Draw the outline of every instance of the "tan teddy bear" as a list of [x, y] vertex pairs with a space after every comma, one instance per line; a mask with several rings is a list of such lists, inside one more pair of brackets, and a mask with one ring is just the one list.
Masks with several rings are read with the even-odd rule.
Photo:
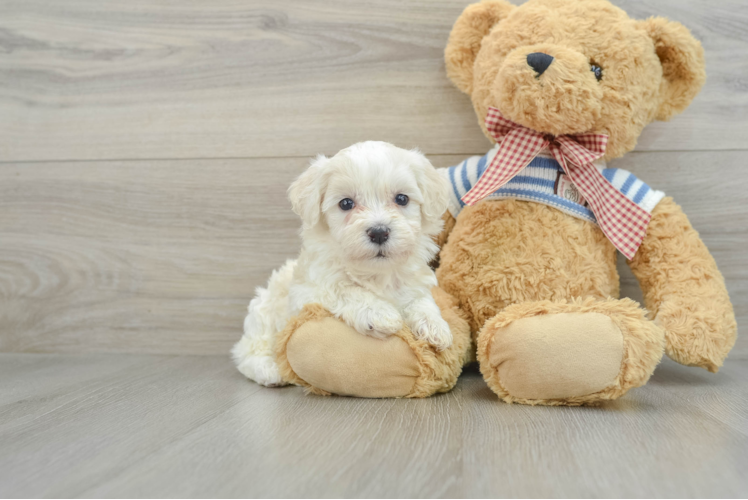
[[[637, 22], [605, 0], [530, 0], [519, 8], [503, 0], [489, 0], [467, 7], [455, 24], [446, 49], [447, 72], [455, 84], [471, 98], [485, 135], [497, 145], [483, 157], [475, 157], [444, 171], [453, 186], [452, 206], [446, 215], [435, 296], [456, 338], [452, 348], [439, 354], [404, 330], [384, 342], [363, 337], [314, 304], [288, 325], [275, 351], [285, 379], [318, 392], [374, 397], [421, 397], [452, 388], [463, 365], [476, 355], [486, 382], [504, 401], [548, 405], [590, 404], [618, 397], [647, 381], [665, 352], [677, 362], [717, 371], [735, 341], [737, 328], [724, 281], [709, 252], [677, 204], [630, 173], [605, 164], [633, 149], [643, 128], [654, 119], [667, 120], [688, 106], [705, 81], [703, 49], [684, 26], [658, 17]], [[616, 270], [616, 249], [624, 253], [643, 290], [647, 311], [630, 299], [619, 299], [619, 277]]]
[[[666, 120], [687, 107], [705, 81], [703, 48], [682, 25], [659, 18], [636, 22], [606, 0], [531, 0], [518, 8], [503, 0], [491, 0], [469, 6], [455, 24], [446, 51], [447, 71], [454, 83], [471, 98], [485, 134], [495, 142], [498, 135], [504, 142], [487, 155], [486, 164], [509, 149], [518, 135], [543, 138], [554, 151], [545, 150], [486, 200], [471, 206], [455, 196], [446, 227], [451, 228], [437, 274], [441, 288], [457, 298], [475, 334], [481, 370], [490, 387], [504, 400], [535, 404], [580, 404], [615, 398], [647, 381], [665, 350], [675, 361], [716, 371], [736, 340], [736, 322], [723, 279], [714, 260], [678, 205], [627, 172], [605, 167], [604, 163], [633, 149], [644, 126], [656, 119]], [[631, 258], [629, 264], [644, 292], [647, 311], [629, 299], [618, 300], [619, 278], [616, 269], [616, 246]], [[607, 136], [607, 147], [583, 170], [574, 154], [558, 154], [567, 144], [589, 146], [591, 137]], [[641, 235], [636, 226], [621, 228], [629, 215], [616, 218], [618, 210], [641, 217]], [[451, 173], [453, 186], [469, 192], [473, 186], [463, 185], [456, 167]], [[498, 127], [484, 121], [492, 113], [500, 115]], [[461, 172], [469, 178], [470, 162], [464, 163]]]

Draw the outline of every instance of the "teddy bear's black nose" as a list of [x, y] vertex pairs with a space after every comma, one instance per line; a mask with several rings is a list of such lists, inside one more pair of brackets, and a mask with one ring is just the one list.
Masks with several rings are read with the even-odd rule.
[[535, 52], [537, 53], [532, 53], [527, 56], [527, 64], [531, 67], [537, 72], [537, 76], [542, 75], [555, 59], [551, 56], [540, 52]]

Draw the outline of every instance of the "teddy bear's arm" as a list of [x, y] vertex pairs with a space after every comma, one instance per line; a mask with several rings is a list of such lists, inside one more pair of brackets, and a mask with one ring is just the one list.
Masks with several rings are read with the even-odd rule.
[[455, 219], [449, 211], [446, 211], [441, 219], [445, 222], [442, 231], [433, 239], [441, 249], [447, 241], [450, 233], [454, 228], [456, 223]]
[[736, 341], [737, 327], [733, 310], [723, 278], [712, 256], [680, 207], [669, 197], [662, 200], [654, 210], [646, 237], [634, 258], [629, 264], [643, 291], [646, 306], [655, 321], [666, 330], [666, 351], [671, 358], [682, 364], [701, 367], [715, 373], [719, 368]]
[[[446, 211], [442, 218], [444, 222], [443, 228], [441, 232], [433, 238], [434, 242], [438, 245], [440, 252], [448, 240], [449, 235], [456, 225], [456, 220], [449, 211]], [[434, 269], [438, 268], [440, 263], [440, 253], [437, 253], [436, 255], [429, 265]]]

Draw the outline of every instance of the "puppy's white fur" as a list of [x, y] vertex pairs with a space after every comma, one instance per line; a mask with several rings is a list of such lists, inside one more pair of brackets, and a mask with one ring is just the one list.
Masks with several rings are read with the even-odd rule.
[[[437, 279], [428, 264], [438, 250], [432, 238], [442, 230], [442, 216], [448, 204], [448, 184], [420, 152], [401, 149], [387, 143], [370, 141], [356, 144], [329, 158], [320, 155], [287, 191], [294, 210], [302, 219], [302, 249], [298, 260], [290, 260], [272, 275], [266, 288], [258, 288], [256, 297], [250, 303], [244, 325], [244, 337], [233, 347], [232, 354], [239, 370], [250, 379], [267, 386], [284, 385], [274, 358], [273, 347], [277, 335], [285, 326], [288, 319], [299, 313], [305, 304], [318, 303], [364, 335], [383, 338], [396, 332], [406, 323], [416, 336], [443, 350], [452, 344], [452, 335], [431, 295]], [[373, 227], [389, 227], [389, 237], [382, 246], [372, 242], [366, 231]], [[348, 197], [356, 203], [352, 210], [342, 210], [338, 202]], [[403, 207], [394, 200], [399, 193], [408, 196], [409, 202]]]

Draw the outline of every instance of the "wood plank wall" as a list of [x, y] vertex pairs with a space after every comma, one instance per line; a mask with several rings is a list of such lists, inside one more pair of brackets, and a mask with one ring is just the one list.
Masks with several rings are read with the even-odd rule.
[[[284, 195], [286, 187], [316, 153], [330, 154], [358, 140], [377, 139], [424, 150], [437, 166], [447, 166], [490, 147], [478, 128], [469, 100], [452, 87], [445, 75], [442, 53], [451, 26], [468, 1], [444, 0], [359, 2], [288, 0], [181, 2], [143, 0], [104, 2], [93, 0], [0, 0], [0, 352], [117, 352], [223, 354], [239, 336], [247, 302], [273, 269], [298, 252], [297, 222]], [[706, 46], [709, 83], [688, 111], [670, 122], [647, 127], [636, 151], [615, 163], [679, 200], [711, 249], [726, 278], [741, 326], [748, 321], [748, 78], [748, 4], [743, 0], [614, 0], [635, 18], [663, 15], [685, 23]], [[641, 298], [633, 276], [621, 265], [625, 295]], [[748, 357], [748, 341], [741, 338], [732, 356]]]

